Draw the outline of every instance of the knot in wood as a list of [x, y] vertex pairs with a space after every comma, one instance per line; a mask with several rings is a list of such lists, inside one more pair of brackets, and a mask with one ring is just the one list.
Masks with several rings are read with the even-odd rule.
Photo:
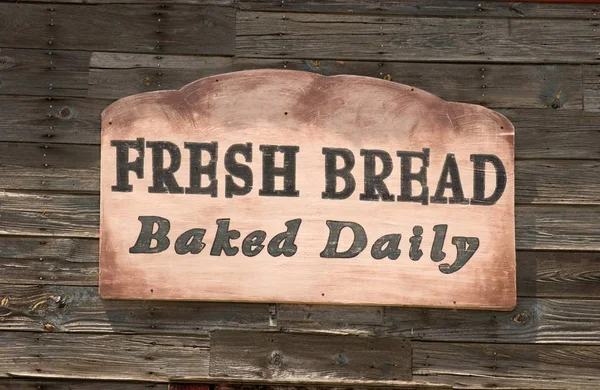
[[336, 355], [335, 354], [334, 360], [337, 365], [347, 365], [348, 363], [348, 359], [344, 354], [340, 353]]
[[268, 359], [268, 364], [271, 366], [281, 367], [283, 364], [283, 358], [284, 360], [283, 354], [279, 351], [276, 350], [271, 352]]
[[517, 324], [524, 324], [529, 322], [531, 318], [529, 314], [525, 311], [523, 311], [521, 312], [516, 314], [512, 317], [512, 321]]

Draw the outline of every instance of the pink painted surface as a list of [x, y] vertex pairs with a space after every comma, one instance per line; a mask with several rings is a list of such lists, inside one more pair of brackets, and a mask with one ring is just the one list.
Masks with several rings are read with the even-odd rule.
[[[444, 101], [422, 90], [384, 80], [354, 76], [323, 76], [297, 71], [257, 70], [225, 74], [199, 80], [176, 91], [151, 92], [124, 98], [110, 105], [102, 114], [100, 293], [105, 298], [387, 305], [505, 309], [514, 307], [516, 299], [514, 205], [514, 128], [506, 118], [484, 107]], [[391, 154], [395, 171], [384, 181], [392, 194], [400, 194], [400, 162], [395, 151], [418, 151], [430, 147], [428, 182], [432, 196], [448, 152], [456, 155], [465, 196], [473, 194], [473, 165], [470, 154], [494, 154], [505, 164], [508, 182], [500, 201], [491, 206], [370, 201], [358, 200], [363, 188], [363, 162], [360, 149], [381, 149]], [[129, 176], [134, 192], [113, 192], [110, 187], [115, 185], [116, 154], [110, 140], [134, 140], [142, 136], [147, 141], [171, 141], [182, 150], [182, 165], [175, 175], [181, 187], [189, 184], [189, 156], [183, 142], [219, 142], [217, 169], [218, 196], [147, 193], [152, 183], [151, 149], [146, 149], [144, 179], [137, 179], [132, 171]], [[271, 257], [265, 249], [258, 256], [209, 256], [218, 218], [231, 218], [230, 228], [240, 230], [241, 238], [231, 243], [239, 247], [246, 234], [259, 229], [267, 232], [267, 241], [285, 229], [286, 220], [303, 219], [296, 239], [297, 251], [293, 257]], [[258, 146], [263, 144], [300, 146], [296, 164], [296, 187], [301, 194], [296, 198], [258, 196], [262, 181], [262, 156]], [[356, 191], [346, 200], [321, 199], [325, 184], [323, 147], [351, 149], [355, 157]], [[225, 174], [223, 154], [231, 144], [252, 142], [254, 187], [248, 195], [229, 198], [224, 197]], [[353, 221], [363, 226], [368, 237], [368, 247], [354, 259], [320, 258], [329, 233], [325, 220]], [[171, 220], [170, 248], [158, 254], [129, 254], [140, 232], [139, 215], [157, 215]], [[456, 248], [450, 243], [452, 236], [477, 236], [481, 245], [462, 270], [444, 275], [437, 266], [456, 259]], [[178, 235], [191, 228], [206, 228], [205, 249], [199, 254], [177, 255], [172, 247]], [[379, 236], [395, 233], [402, 235], [398, 260], [371, 258], [371, 246]], [[435, 224], [449, 224], [444, 247], [447, 259], [439, 263], [429, 260]], [[409, 242], [414, 225], [423, 226], [422, 257], [418, 262], [408, 258]], [[349, 236], [341, 235], [340, 248], [351, 246]]]

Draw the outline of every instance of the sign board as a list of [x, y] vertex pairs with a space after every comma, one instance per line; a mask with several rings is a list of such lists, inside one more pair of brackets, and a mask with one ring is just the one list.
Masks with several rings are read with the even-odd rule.
[[515, 306], [514, 128], [506, 118], [484, 107], [444, 101], [422, 90], [384, 80], [354, 76], [326, 77], [310, 73], [279, 70], [258, 70], [230, 73], [198, 80], [177, 91], [150, 92], [124, 98], [110, 105], [102, 114], [101, 185], [100, 291], [103, 298], [349, 304], [425, 306], [429, 307], [510, 309]]

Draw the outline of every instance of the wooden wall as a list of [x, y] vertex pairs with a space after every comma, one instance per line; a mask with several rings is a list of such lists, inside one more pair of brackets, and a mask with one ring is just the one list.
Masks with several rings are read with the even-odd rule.
[[[440, 388], [600, 388], [600, 4], [517, 3], [461, 0], [332, 0], [328, 1], [270, 0], [62, 0], [2, 1], [0, 10], [0, 389], [105, 389], [165, 388], [168, 381], [271, 383], [310, 383], [322, 386]], [[284, 68], [331, 74], [355, 74], [377, 77], [422, 88], [446, 99], [485, 105], [506, 114], [516, 126], [516, 204], [518, 280], [518, 307], [511, 312], [460, 311], [372, 307], [327, 307], [298, 305], [103, 301], [98, 296], [99, 112], [117, 98], [145, 91], [178, 88], [195, 79], [223, 72], [256, 68]]]

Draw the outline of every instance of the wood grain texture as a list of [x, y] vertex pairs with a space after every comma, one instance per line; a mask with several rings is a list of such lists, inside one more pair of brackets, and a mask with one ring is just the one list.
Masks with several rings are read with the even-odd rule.
[[536, 296], [542, 297], [596, 298], [600, 297], [600, 253], [594, 252], [549, 252], [517, 251], [517, 258], [517, 290], [519, 296], [528, 297]]
[[[0, 246], [2, 250], [0, 258], [0, 267], [4, 270], [0, 275], [0, 283], [4, 284], [98, 286], [98, 240], [92, 239], [0, 236]], [[553, 252], [517, 251], [517, 281], [519, 297], [582, 298], [600, 298], [600, 254], [593, 252]], [[380, 308], [374, 307], [365, 308], [297, 305], [280, 305], [277, 316], [284, 321], [367, 324], [379, 324], [382, 320]]]
[[4, 331], [0, 333], [0, 341], [3, 347], [0, 353], [0, 377], [6, 378], [17, 377], [59, 377], [75, 379], [104, 379], [133, 380], [153, 382], [166, 382], [170, 379], [186, 377], [204, 377], [208, 376], [209, 348], [209, 336], [165, 336], [85, 334], [76, 335], [59, 333], [8, 332]]
[[118, 98], [142, 92], [166, 89], [177, 89], [199, 78], [232, 71], [263, 68], [301, 70], [327, 75], [352, 74], [386, 79], [420, 88], [447, 100], [480, 104], [494, 108], [582, 108], [582, 67], [569, 65], [538, 65], [460, 64], [414, 63], [293, 59], [284, 61], [275, 59], [224, 57], [197, 57], [168, 55], [160, 56], [144, 54], [110, 53], [96, 52], [92, 54], [90, 66], [90, 96], [101, 98]]
[[568, 18], [595, 19], [599, 18], [597, 5], [591, 4], [566, 4], [543, 2], [520, 2], [488, 1], [466, 1], [424, 0], [384, 0], [376, 2], [365, 0], [344, 0], [322, 1], [288, 0], [282, 2], [278, 0], [238, 0], [237, 7], [243, 10], [284, 12], [314, 12], [325, 13], [395, 15], [421, 16], [460, 17], [472, 17], [483, 18], [492, 17], [515, 18]]
[[[216, 384], [214, 390], [369, 390], [387, 390], [394, 388], [405, 390], [451, 390], [449, 386], [431, 384], [433, 385], [410, 382], [406, 383], [396, 382], [394, 383], [388, 382], [387, 386], [369, 385], [367, 388], [365, 385], [357, 384], [352, 385], [348, 384], [344, 385], [345, 384], [330, 385], [326, 387], [315, 385], [298, 384], [294, 385], [284, 384], [277, 385], [273, 384], [267, 386], [263, 385], [237, 384]], [[184, 390], [188, 389], [180, 389]]]
[[600, 134], [597, 130], [600, 119], [600, 114], [583, 111], [568, 112], [564, 110], [498, 110], [512, 121], [516, 129], [516, 136], [515, 145], [517, 159], [541, 158], [546, 159], [600, 159]]
[[[44, 190], [98, 194], [100, 179], [100, 149], [96, 146], [72, 145], [65, 144], [11, 143], [0, 142], [0, 188], [14, 190]], [[596, 173], [600, 166], [597, 161], [575, 160], [524, 160], [515, 162], [516, 176], [516, 196], [515, 200], [517, 204], [577, 204], [600, 205], [600, 176]]]
[[[0, 234], [66, 237], [98, 237], [99, 209], [99, 197], [94, 195], [57, 194], [51, 193], [22, 193], [10, 191], [0, 192], [3, 211], [0, 221]], [[516, 235], [517, 248], [523, 250], [600, 250], [600, 238], [596, 233], [596, 221], [600, 216], [600, 206], [537, 205], [518, 205], [516, 209]]]
[[583, 76], [584, 102], [586, 111], [595, 112], [600, 112], [600, 67], [596, 66], [586, 66], [584, 72]]
[[[0, 141], [21, 142], [41, 142], [45, 144], [60, 143], [95, 145], [100, 144], [100, 112], [113, 101], [99, 99], [55, 98], [51, 101], [41, 97], [24, 97], [0, 96], [0, 111], [7, 114], [0, 123]], [[517, 159], [600, 159], [600, 134], [597, 130], [597, 124], [600, 120], [600, 113], [569, 110], [535, 109], [503, 109], [499, 111], [510, 119], [515, 124], [516, 142], [515, 151]]]
[[90, 23], [90, 6], [77, 4], [14, 4], [1, 2], [0, 7], [0, 23], [5, 31], [12, 33], [0, 35], [0, 46], [54, 50], [63, 49], [92, 51], [92, 50], [215, 55], [233, 55], [235, 36], [234, 8], [206, 5], [168, 5], [164, 4], [134, 5], [110, 4], [93, 6], [93, 23]]
[[168, 385], [166, 384], [137, 382], [117, 381], [76, 380], [49, 379], [0, 379], [0, 390], [168, 390]]
[[209, 330], [225, 328], [269, 329], [269, 312], [266, 304], [242, 304], [195, 302], [177, 302], [117, 301], [100, 299], [97, 287], [0, 285], [0, 297], [2, 304], [0, 308], [0, 330], [49, 332], [139, 333], [203, 335]]
[[35, 238], [8, 236], [0, 236], [0, 267], [2, 271], [0, 275], [0, 282], [10, 284], [55, 284], [91, 286], [97, 285], [98, 277], [98, 241], [93, 239], [47, 238]]
[[352, 336], [315, 335], [228, 331], [213, 331], [211, 335], [211, 352], [210, 375], [234, 378], [279, 379], [295, 378], [312, 379], [318, 378], [323, 379], [387, 380], [411, 380], [411, 353], [410, 344], [399, 339], [371, 338], [363, 338]]
[[46, 144], [60, 143], [77, 144], [100, 144], [100, 112], [113, 101], [109, 100], [90, 99], [82, 98], [6, 96], [0, 96], [0, 111], [4, 117], [0, 124], [0, 140], [12, 142], [40, 142]]
[[475, 19], [465, 18], [458, 21], [448, 18], [384, 16], [294, 13], [239, 11], [237, 15], [236, 56], [247, 57], [337, 59], [439, 61], [442, 57], [444, 61], [503, 62], [598, 63], [598, 43], [593, 32], [596, 22], [592, 20], [564, 20], [558, 25], [551, 20], [537, 19]]
[[63, 237], [98, 237], [99, 215], [99, 196], [81, 196], [75, 195], [30, 193], [28, 194], [0, 191], [0, 203], [2, 207], [2, 213], [0, 217], [0, 234], [29, 235]]
[[413, 380], [429, 383], [438, 383], [451, 385], [455, 388], [540, 389], [595, 389], [600, 378], [600, 360], [599, 356], [600, 346], [545, 345], [530, 345], [526, 347], [513, 344], [444, 343], [443, 343], [413, 342]]
[[[45, 50], [36, 50], [0, 48], [0, 95], [37, 95], [49, 97], [58, 96], [86, 96], [88, 91], [88, 69], [90, 57], [90, 52], [74, 51], [56, 51], [50, 46]], [[2, 19], [2, 10], [5, 4], [0, 3], [0, 19]]]

